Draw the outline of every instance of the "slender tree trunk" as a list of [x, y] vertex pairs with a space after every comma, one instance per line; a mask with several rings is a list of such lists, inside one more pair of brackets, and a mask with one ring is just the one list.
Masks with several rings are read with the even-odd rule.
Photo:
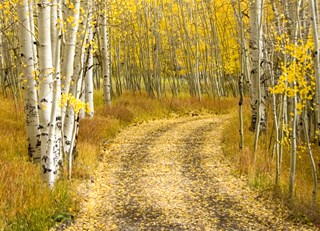
[[106, 6], [105, 2], [102, 6], [103, 8], [100, 10], [102, 11], [101, 16], [101, 27], [100, 31], [101, 35], [101, 48], [102, 62], [102, 66], [104, 86], [103, 90], [104, 94], [104, 100], [106, 104], [111, 105], [111, 75], [110, 64], [109, 43], [109, 37], [107, 19]]
[[87, 44], [89, 44], [88, 50], [87, 53], [87, 63], [86, 70], [85, 75], [86, 73], [85, 80], [85, 102], [88, 103], [89, 110], [88, 115], [93, 118], [94, 112], [94, 108], [93, 95], [94, 91], [93, 80], [93, 54], [92, 45], [91, 43], [93, 39], [93, 33], [92, 16], [93, 12], [92, 11], [92, 0], [88, 0], [89, 13], [88, 16], [88, 39]]
[[26, 123], [28, 143], [28, 152], [30, 157], [36, 162], [40, 162], [41, 154], [41, 146], [39, 124], [39, 119], [37, 105], [38, 100], [37, 97], [37, 92], [36, 88], [37, 84], [35, 80], [35, 74], [33, 54], [33, 49], [32, 44], [33, 44], [31, 32], [30, 19], [28, 16], [29, 12], [29, 5], [27, 0], [23, 0], [18, 6], [18, 18], [21, 24], [19, 24], [19, 37], [21, 46], [20, 49], [20, 54], [22, 66], [22, 70], [23, 76], [24, 101], [26, 117]]
[[[291, 148], [290, 167], [289, 187], [289, 197], [292, 202], [294, 195], [295, 180], [296, 168], [296, 156], [297, 148], [296, 150], [297, 142], [297, 132], [296, 134], [297, 128], [296, 130], [297, 126], [297, 95], [295, 95], [293, 99], [293, 108], [292, 106], [293, 112], [292, 124], [291, 139]], [[296, 83], [294, 83], [294, 86], [296, 86]]]
[[[297, 119], [298, 121], [297, 108], [298, 98], [297, 93], [293, 96], [292, 103], [292, 121], [291, 130], [292, 128], [291, 135], [291, 149], [290, 166], [289, 187], [289, 197], [290, 201], [293, 201], [295, 184], [296, 166], [297, 143]], [[292, 5], [292, 9], [291, 10], [293, 18], [292, 29], [293, 41], [296, 48], [298, 45], [298, 40], [300, 32], [300, 25], [299, 12], [301, 8], [301, 2], [302, 1], [298, 0], [293, 3]], [[291, 87], [293, 89], [298, 86], [296, 81], [294, 81]], [[293, 62], [297, 62], [298, 61], [293, 58]], [[292, 56], [295, 57], [295, 55]]]
[[53, 85], [52, 74], [53, 69], [52, 60], [52, 53], [50, 33], [50, 6], [51, 2], [48, 0], [43, 0], [38, 3], [39, 11], [39, 18], [38, 25], [39, 35], [38, 39], [39, 43], [39, 69], [40, 73], [39, 102], [40, 128], [41, 128], [41, 159], [43, 174], [45, 180], [48, 184], [52, 186], [55, 180], [55, 169], [54, 157], [52, 152], [48, 151], [47, 147], [49, 132], [49, 127], [55, 125], [52, 125], [51, 120], [52, 98], [53, 94], [52, 83]]
[[[74, 66], [75, 62], [74, 62], [76, 54], [76, 48], [77, 34], [79, 26], [80, 10], [80, 0], [73, 0], [74, 8], [69, 16], [67, 36], [66, 37], [65, 52], [63, 61], [62, 76], [62, 95], [67, 96], [70, 92], [71, 83], [75, 85], [74, 78]], [[70, 152], [70, 147], [72, 138], [72, 134], [74, 123], [73, 109], [66, 105], [62, 105], [62, 115], [63, 137], [63, 150], [66, 155], [70, 155], [69, 150]], [[69, 19], [72, 18], [73, 20]]]
[[[54, 45], [53, 49], [54, 53], [53, 57], [54, 57], [53, 61], [54, 67], [53, 98], [53, 103], [51, 115], [51, 121], [52, 125], [49, 130], [48, 148], [49, 152], [53, 152], [54, 159], [55, 163], [55, 173], [59, 174], [62, 167], [63, 157], [62, 152], [63, 154], [62, 145], [62, 115], [61, 108], [59, 104], [59, 101], [61, 97], [61, 78], [60, 74], [61, 68], [60, 69], [61, 63], [60, 64], [61, 54], [61, 46], [62, 34], [61, 30], [62, 26], [62, 14], [61, 9], [58, 9], [58, 7], [54, 7], [56, 16], [51, 18], [52, 22], [51, 23], [52, 26], [56, 27], [54, 36], [57, 37], [53, 43]], [[55, 0], [55, 4], [57, 4], [57, 6], [61, 6], [61, 0]], [[59, 18], [60, 23], [57, 22]]]
[[[256, 129], [262, 130], [266, 130], [265, 117], [265, 108], [264, 103], [261, 96], [262, 92], [261, 85], [261, 78], [262, 72], [260, 64], [262, 60], [262, 45], [263, 47], [262, 38], [262, 0], [251, 0], [250, 13], [250, 23], [251, 27], [250, 34], [250, 39], [251, 61], [251, 79], [252, 85], [251, 96], [251, 100], [252, 116], [250, 130], [252, 131], [256, 131]], [[259, 135], [257, 133], [256, 137]], [[259, 133], [259, 131], [255, 132]], [[259, 127], [255, 126], [258, 125]]]
[[34, 67], [36, 71], [38, 68], [38, 64], [37, 47], [37, 42], [35, 36], [34, 20], [33, 13], [34, 15], [33, 8], [33, 4], [34, 4], [33, 0], [29, 0], [29, 14], [28, 12], [30, 23], [30, 30], [32, 42], [33, 56]]
[[[316, 130], [319, 134], [320, 128], [320, 64], [319, 51], [320, 53], [319, 46], [319, 26], [320, 24], [318, 12], [318, 0], [309, 0], [309, 4], [311, 16], [312, 36], [313, 36], [314, 48], [314, 64], [315, 78], [316, 86], [315, 97], [316, 111], [315, 109], [316, 116], [316, 120], [315, 122], [316, 126]], [[318, 137], [318, 144], [320, 147], [320, 140]]]
[[[72, 80], [75, 54], [76, 45], [78, 28], [79, 27], [80, 11], [80, 0], [73, 0], [74, 8], [73, 10], [70, 10], [70, 15], [66, 18], [67, 22], [67, 28], [65, 46], [64, 51], [65, 51], [63, 60], [62, 75], [62, 94], [68, 94], [70, 89], [70, 85]], [[65, 109], [66, 108], [63, 108], [63, 114]]]

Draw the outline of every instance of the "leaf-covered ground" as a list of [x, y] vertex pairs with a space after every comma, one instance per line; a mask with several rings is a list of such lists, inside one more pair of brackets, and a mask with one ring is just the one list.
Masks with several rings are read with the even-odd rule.
[[92, 179], [81, 186], [79, 191], [84, 197], [79, 214], [71, 226], [58, 228], [58, 230], [116, 230], [129, 231], [152, 230], [311, 230], [318, 230], [314, 227], [292, 222], [288, 218], [288, 212], [282, 209], [274, 202], [263, 199], [247, 187], [244, 181], [233, 176], [230, 163], [224, 160], [220, 147], [221, 133], [226, 116], [199, 116], [184, 118], [160, 120], [133, 126], [121, 132], [113, 142], [108, 146], [103, 160], [97, 169]]

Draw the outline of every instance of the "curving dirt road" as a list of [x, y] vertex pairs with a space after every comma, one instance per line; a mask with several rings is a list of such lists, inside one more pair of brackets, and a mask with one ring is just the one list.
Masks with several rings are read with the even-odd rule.
[[256, 194], [248, 189], [243, 181], [233, 176], [230, 166], [224, 159], [220, 147], [221, 133], [226, 116], [200, 116], [184, 118], [160, 120], [131, 127], [121, 132], [107, 149], [103, 162], [99, 166], [92, 180], [83, 185], [80, 190], [84, 197], [80, 213], [73, 224], [63, 230], [119, 230], [123, 231], [158, 230], [299, 230], [316, 230], [315, 228], [295, 223], [287, 219], [288, 213], [284, 211], [280, 212], [277, 206], [272, 202], [263, 200]]

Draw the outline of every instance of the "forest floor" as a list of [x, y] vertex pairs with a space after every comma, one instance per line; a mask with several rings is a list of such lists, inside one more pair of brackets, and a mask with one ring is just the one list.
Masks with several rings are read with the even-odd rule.
[[223, 127], [229, 117], [225, 115], [218, 116], [199, 116], [157, 120], [132, 126], [121, 131], [105, 148], [103, 159], [90, 180], [80, 185], [78, 191], [82, 198], [79, 214], [71, 224], [62, 224], [55, 230], [116, 230], [129, 231], [152, 230], [317, 230], [316, 227], [292, 221], [289, 212], [274, 201], [263, 197], [248, 187], [245, 180], [236, 177], [230, 164], [224, 157], [221, 150], [221, 139]]

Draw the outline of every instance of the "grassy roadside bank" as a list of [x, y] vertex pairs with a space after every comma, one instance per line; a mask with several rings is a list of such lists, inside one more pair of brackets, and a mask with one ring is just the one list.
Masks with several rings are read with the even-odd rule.
[[[296, 181], [295, 188], [294, 201], [290, 203], [288, 197], [289, 189], [290, 151], [288, 147], [284, 147], [284, 151], [281, 166], [281, 172], [279, 188], [275, 191], [276, 158], [273, 151], [273, 147], [270, 143], [270, 139], [275, 139], [272, 136], [272, 117], [271, 113], [267, 116], [270, 118], [267, 122], [270, 129], [260, 136], [258, 149], [256, 155], [256, 166], [254, 166], [253, 155], [254, 133], [249, 131], [251, 112], [250, 103], [246, 102], [243, 113], [244, 117], [244, 122], [245, 146], [240, 152], [239, 147], [239, 124], [238, 107], [232, 108], [230, 120], [224, 130], [223, 139], [223, 150], [226, 158], [235, 164], [234, 174], [238, 176], [244, 176], [248, 178], [249, 185], [257, 190], [262, 192], [261, 194], [274, 198], [283, 206], [287, 206], [291, 208], [292, 218], [301, 219], [307, 222], [311, 221], [320, 224], [320, 213], [319, 206], [320, 198], [318, 194], [316, 207], [311, 205], [312, 199], [312, 190], [313, 184], [309, 158], [306, 150], [299, 146], [297, 157]], [[313, 147], [315, 162], [319, 164], [319, 147]]]
[[0, 131], [0, 166], [2, 170], [0, 174], [0, 230], [16, 231], [21, 230], [28, 230], [41, 231], [46, 230], [57, 222], [72, 218], [76, 214], [78, 207], [75, 189], [76, 185], [83, 180], [88, 178], [97, 165], [101, 154], [100, 145], [102, 141], [107, 142], [112, 139], [123, 127], [150, 120], [167, 117], [206, 113], [216, 114], [229, 113], [232, 107], [237, 104], [235, 99], [204, 99], [200, 102], [189, 97], [182, 97], [178, 99], [164, 99], [160, 102], [145, 95], [138, 95], [126, 94], [115, 100], [112, 107], [108, 107], [103, 104], [101, 92], [95, 92], [95, 115], [94, 119], [86, 118], [81, 121], [77, 148], [78, 154], [74, 167], [73, 180], [61, 179], [54, 190], [49, 190], [41, 181], [39, 168], [28, 161], [23, 107], [22, 102], [16, 107], [13, 101], [9, 99], [1, 98], [3, 109], [0, 113], [1, 122]]

